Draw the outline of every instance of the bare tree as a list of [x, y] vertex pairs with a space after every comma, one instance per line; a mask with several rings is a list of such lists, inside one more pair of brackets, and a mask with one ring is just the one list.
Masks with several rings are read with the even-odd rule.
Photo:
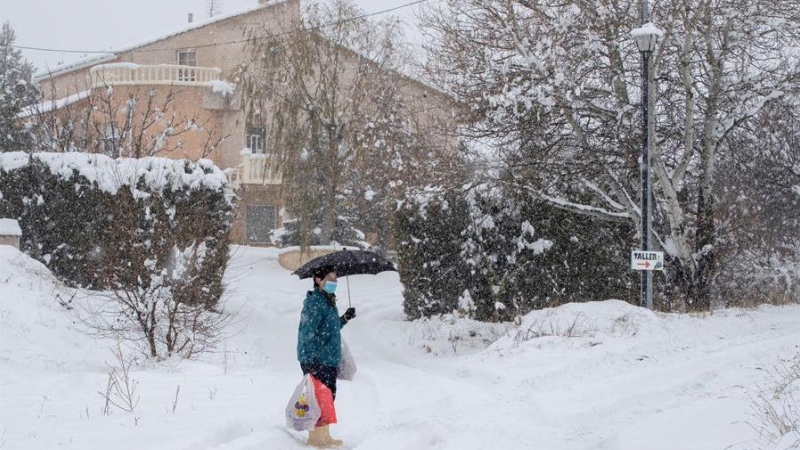
[[124, 269], [107, 270], [106, 281], [109, 285], [105, 297], [107, 301], [104, 306], [91, 305], [85, 312], [84, 323], [96, 334], [123, 340], [135, 344], [146, 356], [154, 358], [167, 358], [174, 355], [190, 358], [214, 348], [220, 343], [225, 326], [231, 321], [232, 315], [209, 307], [203, 300], [206, 296], [197, 292], [206, 289], [199, 273], [206, 250], [204, 244], [188, 246], [184, 251], [174, 247], [170, 253], [170, 261], [159, 262], [141, 245], [133, 245], [133, 251], [127, 250], [130, 260], [129, 266]]
[[190, 138], [199, 143], [198, 157], [206, 157], [216, 150], [226, 137], [212, 123], [212, 117], [202, 117], [194, 111], [189, 113], [180, 103], [185, 92], [172, 86], [166, 86], [162, 89], [135, 87], [115, 88], [111, 86], [92, 87], [88, 86], [75, 86], [74, 94], [58, 100], [54, 90], [50, 95], [51, 100], [29, 107], [24, 114], [34, 130], [40, 147], [62, 152], [78, 150], [104, 154], [114, 157], [127, 157], [138, 158], [172, 153], [186, 148], [185, 142]]
[[[362, 164], [372, 151], [404, 152], [398, 139], [390, 143], [383, 139], [389, 135], [412, 134], [414, 125], [402, 103], [407, 100], [401, 86], [410, 81], [399, 74], [408, 56], [402, 49], [398, 24], [393, 18], [375, 23], [359, 17], [360, 11], [346, 0], [337, 0], [328, 5], [312, 4], [305, 11], [299, 23], [277, 32], [261, 29], [252, 30], [249, 60], [239, 69], [239, 83], [244, 87], [246, 116], [253, 126], [268, 130], [267, 151], [284, 170], [290, 213], [300, 220], [301, 241], [308, 243], [313, 228], [320, 226], [322, 242], [329, 242], [342, 209], [340, 199], [351, 188], [348, 184], [358, 164]], [[376, 173], [390, 181], [386, 173]]]
[[[470, 106], [468, 137], [488, 139], [498, 151], [508, 181], [563, 209], [616, 221], [631, 221], [641, 235], [639, 206], [640, 92], [638, 51], [629, 33], [638, 25], [640, 1], [597, 1], [447, 0], [444, 6], [432, 8], [425, 22], [437, 39], [430, 47], [429, 72], [440, 86]], [[796, 49], [800, 43], [800, 23], [793, 0], [671, 0], [659, 3], [651, 17], [666, 34], [654, 56], [656, 84], [657, 146], [652, 158], [655, 187], [656, 241], [670, 258], [668, 296], [692, 310], [706, 310], [710, 305], [710, 288], [719, 269], [716, 260], [718, 232], [714, 218], [720, 213], [713, 193], [721, 152], [733, 152], [736, 135], [748, 132], [746, 127], [766, 106], [800, 90], [800, 71]]]

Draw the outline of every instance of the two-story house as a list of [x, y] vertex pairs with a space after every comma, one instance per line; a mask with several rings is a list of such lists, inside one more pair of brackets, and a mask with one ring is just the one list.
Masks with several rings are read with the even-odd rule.
[[[278, 32], [300, 22], [300, 0], [259, 0], [259, 4], [252, 9], [240, 13], [216, 17], [203, 23], [188, 23], [185, 28], [154, 39], [60, 68], [37, 77], [46, 100], [39, 110], [74, 110], [89, 109], [88, 115], [105, 113], [123, 117], [117, 123], [135, 123], [126, 130], [120, 130], [118, 125], [95, 126], [96, 141], [109, 143], [98, 150], [113, 154], [121, 132], [140, 139], [138, 146], [156, 150], [150, 154], [174, 158], [207, 158], [226, 171], [239, 199], [239, 208], [232, 233], [233, 242], [257, 245], [269, 244], [270, 231], [280, 226], [285, 205], [281, 171], [270, 161], [263, 128], [249, 123], [241, 94], [228, 80], [247, 56], [247, 45], [254, 29]], [[440, 124], [452, 115], [452, 103], [449, 98], [423, 84], [398, 74], [403, 80], [401, 87], [423, 124]], [[128, 101], [112, 111], [107, 104], [111, 96]], [[134, 102], [138, 104], [137, 114], [132, 114]], [[144, 126], [152, 127], [145, 134]], [[143, 102], [151, 103], [145, 109]]]

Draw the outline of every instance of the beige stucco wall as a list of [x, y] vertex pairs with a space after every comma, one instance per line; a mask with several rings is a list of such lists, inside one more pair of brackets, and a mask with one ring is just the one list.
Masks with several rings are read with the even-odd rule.
[[305, 253], [298, 249], [299, 250], [285, 251], [279, 255], [279, 262], [281, 266], [288, 270], [292, 271], [296, 270], [309, 261], [318, 257], [326, 255], [335, 251], [328, 249], [324, 250], [316, 249], [308, 249]]
[[457, 142], [457, 136], [456, 129], [458, 117], [459, 105], [451, 98], [417, 81], [403, 77], [399, 83], [400, 89], [404, 95], [412, 114], [416, 119], [416, 124], [420, 133], [432, 140], [435, 145], [456, 150]]

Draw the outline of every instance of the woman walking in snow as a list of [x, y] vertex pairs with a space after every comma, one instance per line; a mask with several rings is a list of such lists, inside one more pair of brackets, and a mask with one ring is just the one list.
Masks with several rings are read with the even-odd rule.
[[[356, 316], [355, 308], [350, 307], [340, 318], [336, 304], [337, 275], [332, 267], [324, 267], [313, 270], [314, 289], [308, 292], [303, 304], [298, 333], [297, 355], [303, 374], [310, 374], [330, 389], [335, 400], [336, 394], [336, 385], [339, 363], [341, 359], [341, 328]], [[329, 426], [325, 425], [309, 431], [308, 445], [319, 447], [341, 446], [343, 442], [330, 436]]]

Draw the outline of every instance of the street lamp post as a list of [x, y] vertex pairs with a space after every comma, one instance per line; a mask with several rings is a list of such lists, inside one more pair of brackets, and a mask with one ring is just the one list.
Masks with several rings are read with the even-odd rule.
[[[642, 25], [631, 32], [636, 41], [641, 54], [642, 62], [641, 74], [642, 78], [642, 131], [643, 135], [642, 144], [642, 156], [640, 165], [641, 175], [641, 250], [646, 252], [651, 250], [651, 200], [650, 165], [650, 156], [653, 143], [653, 137], [650, 131], [651, 125], [654, 129], [653, 109], [651, 103], [652, 82], [651, 71], [651, 57], [656, 47], [658, 38], [664, 33], [650, 22], [647, 0], [642, 0]], [[652, 291], [652, 271], [643, 269], [640, 273], [641, 281], [641, 306], [653, 309]]]

